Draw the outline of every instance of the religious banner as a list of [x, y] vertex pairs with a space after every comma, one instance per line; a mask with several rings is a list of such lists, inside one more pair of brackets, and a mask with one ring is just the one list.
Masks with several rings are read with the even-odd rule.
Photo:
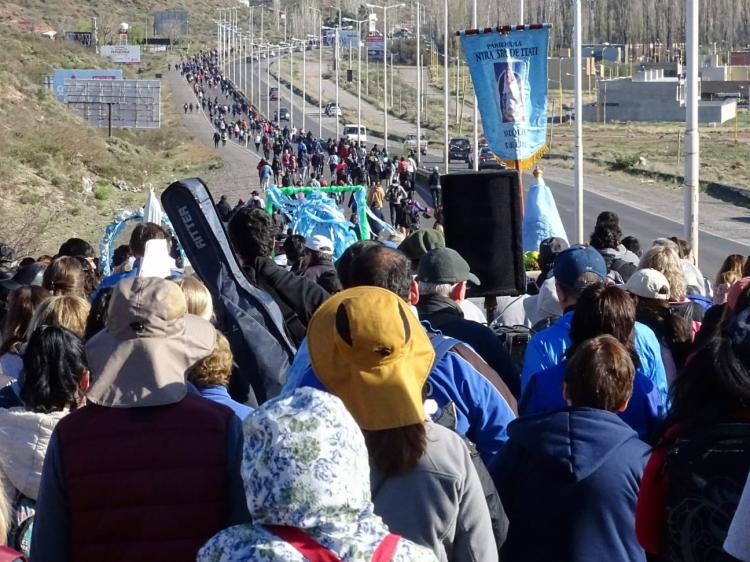
[[522, 170], [531, 168], [546, 151], [547, 103], [547, 60], [549, 24], [533, 24], [462, 31], [458, 32], [470, 71], [484, 130], [489, 146], [496, 156], [510, 167]]

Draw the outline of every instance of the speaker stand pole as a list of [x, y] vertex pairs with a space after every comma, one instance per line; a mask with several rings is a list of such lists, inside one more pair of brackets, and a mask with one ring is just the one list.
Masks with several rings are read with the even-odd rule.
[[515, 170], [517, 171], [519, 184], [520, 211], [520, 216], [522, 220], [524, 216], [525, 201], [524, 203], [524, 192], [523, 177], [521, 168], [519, 160], [515, 160]]
[[484, 305], [486, 313], [487, 320], [487, 324], [490, 325], [494, 319], [494, 315], [497, 307], [497, 296], [487, 296], [484, 301]]

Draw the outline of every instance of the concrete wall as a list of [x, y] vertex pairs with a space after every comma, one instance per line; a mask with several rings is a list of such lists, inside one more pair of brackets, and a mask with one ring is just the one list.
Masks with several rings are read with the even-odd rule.
[[[605, 118], [607, 122], [617, 121], [624, 122], [684, 122], [686, 114], [684, 99], [684, 86], [676, 79], [659, 79], [650, 78], [646, 81], [641, 75], [640, 80], [625, 78], [613, 80], [600, 81], [597, 89], [598, 103], [589, 105], [584, 108], [583, 117], [585, 121], [603, 122]], [[699, 106], [699, 122], [704, 123], [723, 123], [735, 117], [737, 106], [736, 102], [731, 100], [725, 101], [701, 102]], [[642, 74], [650, 74], [655, 71], [648, 71]]]
[[[548, 78], [549, 82], [548, 87], [549, 91], [553, 92], [559, 89], [558, 81], [562, 83], [562, 90], [573, 90], [574, 88], [574, 59], [561, 57], [550, 57], [548, 60]], [[583, 88], [587, 90], [589, 78], [593, 85], [596, 74], [596, 66], [593, 58], [582, 58], [582, 64]]]
[[699, 123], [714, 123], [721, 124], [735, 117], [737, 110], [737, 105], [736, 101], [730, 100], [722, 102], [718, 101], [714, 102], [701, 102], [699, 105]]
[[[684, 110], [681, 104], [681, 86], [677, 79], [652, 79], [646, 80], [642, 77], [600, 81], [598, 87], [598, 105], [597, 120], [601, 122], [604, 118], [604, 107], [606, 103], [606, 121], [639, 121], [644, 122], [667, 121], [677, 121], [684, 120]], [[661, 71], [647, 71], [643, 74], [657, 73]]]

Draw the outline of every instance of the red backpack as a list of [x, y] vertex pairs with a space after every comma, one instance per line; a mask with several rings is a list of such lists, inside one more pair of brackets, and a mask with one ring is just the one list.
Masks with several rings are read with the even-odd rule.
[[[321, 545], [303, 531], [294, 527], [286, 526], [266, 525], [264, 528], [292, 546], [310, 562], [341, 562], [340, 558], [334, 553]], [[373, 555], [372, 562], [391, 562], [397, 548], [400, 536], [392, 534], [388, 534], [380, 544]]]

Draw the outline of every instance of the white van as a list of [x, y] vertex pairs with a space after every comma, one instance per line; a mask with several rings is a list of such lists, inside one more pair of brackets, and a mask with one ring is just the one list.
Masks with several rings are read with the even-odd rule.
[[343, 130], [343, 136], [350, 141], [354, 141], [362, 143], [367, 143], [367, 138], [366, 127], [355, 124], [345, 124]]

